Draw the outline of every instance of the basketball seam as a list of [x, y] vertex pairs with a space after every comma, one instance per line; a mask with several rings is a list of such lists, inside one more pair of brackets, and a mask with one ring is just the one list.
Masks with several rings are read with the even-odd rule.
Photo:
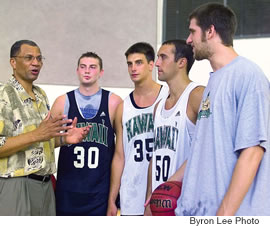
[[[154, 193], [154, 195], [159, 195], [171, 197], [176, 198], [176, 196], [168, 195], [170, 194], [158, 193]], [[177, 200], [179, 198], [178, 196]], [[154, 197], [153, 196], [153, 198], [154, 198]]]

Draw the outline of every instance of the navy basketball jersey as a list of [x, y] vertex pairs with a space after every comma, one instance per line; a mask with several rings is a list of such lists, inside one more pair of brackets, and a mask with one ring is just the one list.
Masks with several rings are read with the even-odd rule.
[[106, 215], [108, 196], [110, 183], [111, 163], [114, 151], [114, 131], [111, 124], [108, 109], [109, 91], [103, 90], [99, 109], [96, 115], [90, 119], [85, 119], [79, 111], [77, 103], [75, 98], [74, 91], [67, 93], [69, 99], [70, 105], [68, 116], [69, 119], [78, 118], [77, 127], [83, 127], [90, 124], [92, 126], [86, 138], [80, 143], [61, 147], [59, 155], [58, 166], [56, 192], [56, 206], [58, 215]]

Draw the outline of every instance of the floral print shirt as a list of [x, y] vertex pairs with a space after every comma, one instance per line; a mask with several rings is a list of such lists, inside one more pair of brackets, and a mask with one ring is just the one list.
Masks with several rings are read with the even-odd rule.
[[[30, 96], [16, 79], [13, 75], [5, 85], [0, 86], [0, 147], [3, 146], [8, 138], [20, 135], [20, 134], [29, 132], [36, 129], [48, 113], [49, 109], [48, 99], [45, 92], [40, 88], [36, 86], [33, 86], [33, 91], [35, 95], [35, 100]], [[23, 176], [34, 173], [40, 175], [46, 175], [55, 173], [56, 169], [54, 151], [55, 143], [54, 139], [48, 140], [50, 141], [36, 143], [21, 150], [10, 156], [0, 158], [0, 177], [14, 177]]]

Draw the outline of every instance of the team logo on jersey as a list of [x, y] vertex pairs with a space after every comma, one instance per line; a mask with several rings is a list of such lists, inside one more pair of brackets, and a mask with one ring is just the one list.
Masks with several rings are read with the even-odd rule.
[[154, 149], [155, 150], [165, 148], [169, 149], [173, 151], [176, 151], [178, 136], [178, 132], [179, 134], [178, 128], [172, 126], [168, 126], [164, 125], [165, 126], [160, 126], [155, 129]]
[[207, 118], [211, 115], [209, 114], [213, 114], [210, 111], [210, 97], [209, 99], [210, 92], [209, 92], [205, 100], [203, 101], [202, 102], [202, 106], [200, 112], [199, 110], [198, 119], [199, 120], [202, 118]]
[[106, 115], [104, 111], [100, 114], [100, 117], [105, 117]]
[[88, 125], [91, 125], [89, 132], [86, 137], [83, 141], [84, 142], [93, 142], [105, 145], [107, 148], [108, 144], [108, 140], [107, 142], [108, 136], [108, 128], [109, 127], [105, 126], [105, 120], [102, 120], [102, 123], [84, 123], [86, 122], [77, 123], [77, 127], [79, 128], [84, 127]]
[[154, 130], [153, 117], [152, 113], [148, 113], [144, 114], [138, 115], [130, 119], [125, 123], [127, 135], [128, 137], [128, 142], [135, 136], [141, 134], [149, 132], [153, 132]]

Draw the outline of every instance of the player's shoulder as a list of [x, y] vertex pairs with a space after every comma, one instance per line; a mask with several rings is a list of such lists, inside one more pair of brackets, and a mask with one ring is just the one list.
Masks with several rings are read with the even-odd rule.
[[190, 93], [190, 99], [196, 100], [197, 99], [201, 99], [205, 88], [205, 86], [199, 85], [195, 87]]
[[67, 95], [68, 94], [64, 94], [59, 96], [55, 99], [55, 102], [65, 102]]
[[200, 85], [200, 86], [195, 87], [190, 93], [189, 98], [188, 104], [191, 108], [193, 111], [193, 112], [197, 113], [198, 110], [202, 99], [203, 98], [203, 94], [205, 87]]
[[122, 112], [123, 111], [124, 101], [123, 100], [118, 104], [117, 109], [117, 110]]
[[109, 103], [110, 107], [112, 104], [113, 106], [117, 106], [122, 102], [122, 98], [118, 95], [114, 93], [111, 92], [111, 93], [109, 97]]
[[62, 113], [64, 109], [66, 98], [66, 94], [65, 94], [58, 96], [55, 100], [52, 106], [51, 110], [53, 114], [59, 113], [60, 112]]

